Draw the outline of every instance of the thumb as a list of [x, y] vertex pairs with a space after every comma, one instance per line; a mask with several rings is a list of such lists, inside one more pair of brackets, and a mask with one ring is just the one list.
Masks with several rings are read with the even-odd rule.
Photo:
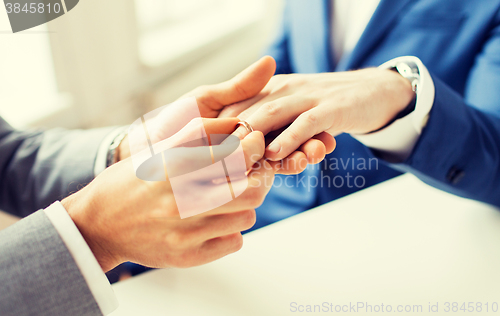
[[276, 69], [276, 62], [271, 56], [265, 56], [248, 67], [240, 73], [231, 79], [222, 83], [206, 87], [204, 92], [197, 96], [197, 100], [202, 103], [209, 105], [212, 110], [219, 111], [225, 106], [248, 99], [258, 94], [267, 84], [274, 74]]

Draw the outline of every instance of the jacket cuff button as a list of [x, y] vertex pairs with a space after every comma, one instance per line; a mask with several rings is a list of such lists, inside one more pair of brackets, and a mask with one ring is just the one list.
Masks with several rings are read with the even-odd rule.
[[447, 181], [451, 183], [453, 185], [457, 185], [464, 177], [465, 176], [465, 172], [462, 170], [455, 167], [452, 167], [448, 172], [448, 173], [446, 177]]

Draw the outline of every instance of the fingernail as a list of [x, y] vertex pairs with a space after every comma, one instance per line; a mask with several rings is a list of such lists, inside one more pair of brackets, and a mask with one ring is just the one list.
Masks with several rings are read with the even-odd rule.
[[271, 143], [268, 147], [267, 150], [272, 153], [278, 153], [281, 149], [281, 145], [279, 143], [275, 142]]

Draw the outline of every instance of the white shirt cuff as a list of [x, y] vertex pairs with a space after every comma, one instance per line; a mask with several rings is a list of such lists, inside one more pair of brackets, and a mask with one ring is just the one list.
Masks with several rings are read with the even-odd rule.
[[398, 62], [414, 62], [417, 66], [420, 74], [420, 78], [416, 93], [417, 93], [415, 110], [411, 113], [402, 118], [397, 120], [385, 128], [377, 132], [363, 135], [350, 135], [368, 147], [383, 152], [383, 158], [388, 157], [392, 160], [403, 161], [409, 157], [423, 130], [427, 123], [429, 114], [434, 102], [435, 92], [434, 84], [431, 76], [428, 70], [419, 58], [411, 56], [404, 56], [389, 61], [378, 67], [384, 69], [388, 69]]
[[113, 142], [116, 137], [125, 130], [125, 127], [121, 127], [114, 130], [104, 138], [99, 147], [96, 158], [94, 166], [94, 176], [97, 177], [101, 173], [107, 168], [107, 159], [109, 148]]
[[44, 210], [45, 213], [50, 220], [62, 239], [75, 261], [83, 276], [101, 311], [105, 315], [109, 314], [118, 307], [118, 302], [113, 290], [109, 282], [80, 232], [63, 206], [60, 202], [56, 202]]

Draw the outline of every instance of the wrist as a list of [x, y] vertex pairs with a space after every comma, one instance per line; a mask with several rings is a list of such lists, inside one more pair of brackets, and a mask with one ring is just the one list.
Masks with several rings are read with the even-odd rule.
[[95, 257], [104, 272], [109, 271], [125, 260], [121, 260], [110, 251], [110, 247], [107, 246], [105, 241], [109, 239], [100, 234], [107, 231], [99, 228], [99, 221], [91, 214], [100, 212], [96, 210], [96, 206], [93, 200], [88, 197], [85, 188], [80, 191], [62, 200], [61, 203], [66, 210]]
[[356, 103], [360, 107], [355, 107], [356, 114], [347, 114], [342, 116], [355, 118], [346, 121], [352, 121], [352, 125], [341, 130], [344, 132], [356, 135], [360, 135], [369, 134], [383, 129], [399, 118], [401, 115], [415, 99], [415, 94], [409, 81], [399, 74], [389, 69], [370, 68], [358, 71], [358, 73], [361, 77], [362, 89], [355, 87], [357, 94], [353, 99], [359, 98], [361, 101]]
[[[378, 68], [382, 70], [388, 75], [392, 72], [394, 80], [399, 77], [400, 84], [392, 83], [387, 86], [394, 89], [387, 96], [395, 95], [396, 97], [395, 103], [397, 112], [387, 123], [378, 129], [369, 133], [374, 133], [386, 128], [397, 120], [407, 116], [415, 111], [417, 102], [417, 92], [422, 83], [421, 82], [421, 67], [424, 72], [425, 68], [417, 57], [400, 57], [387, 62]], [[402, 100], [406, 103], [397, 102]], [[410, 99], [409, 103], [404, 101]], [[400, 107], [405, 104], [404, 108]], [[395, 77], [394, 74], [398, 74]]]
[[392, 107], [391, 112], [392, 116], [396, 115], [405, 109], [408, 105], [415, 97], [415, 92], [409, 80], [399, 74], [399, 73], [389, 69], [383, 71], [392, 78], [388, 86], [391, 90], [388, 92], [393, 102], [389, 102]]
[[414, 110], [403, 116], [379, 131], [375, 133], [351, 135], [366, 146], [377, 151], [378, 157], [392, 162], [403, 162], [410, 156], [426, 124], [431, 109], [434, 103], [435, 90], [432, 78], [424, 64], [417, 57], [411, 56], [403, 56], [391, 60], [378, 67], [381, 69], [394, 69], [410, 82], [415, 89], [415, 103]]
[[[397, 120], [405, 116], [414, 111], [416, 103], [416, 93], [410, 81], [396, 72], [387, 69], [385, 70], [377, 70], [382, 72], [382, 76], [378, 78], [378, 88], [381, 98], [379, 99], [381, 107], [376, 110], [380, 115], [380, 119], [378, 120], [376, 125], [372, 125], [370, 129], [361, 133], [354, 133], [359, 135], [370, 134], [383, 130]], [[371, 124], [366, 124], [367, 128]]]

